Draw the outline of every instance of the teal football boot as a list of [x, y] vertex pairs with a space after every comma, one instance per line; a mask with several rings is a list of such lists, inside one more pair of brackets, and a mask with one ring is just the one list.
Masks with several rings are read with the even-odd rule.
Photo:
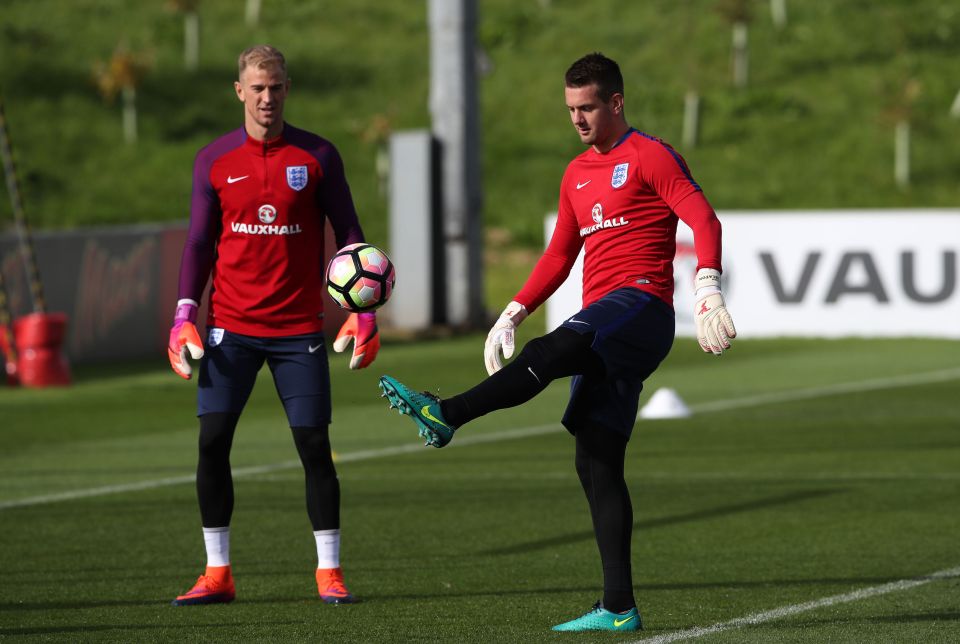
[[554, 626], [551, 630], [558, 631], [637, 631], [643, 629], [641, 616], [636, 606], [625, 613], [617, 613], [605, 610], [598, 601], [592, 609], [582, 616], [567, 622]]
[[415, 392], [392, 377], [384, 375], [379, 379], [379, 386], [382, 392], [381, 397], [385, 397], [389, 400], [391, 408], [397, 408], [401, 414], [409, 415], [419, 427], [419, 435], [426, 440], [425, 445], [431, 445], [438, 448], [445, 446], [453, 437], [456, 427], [451, 426], [444, 420], [440, 407], [440, 398], [428, 392]]

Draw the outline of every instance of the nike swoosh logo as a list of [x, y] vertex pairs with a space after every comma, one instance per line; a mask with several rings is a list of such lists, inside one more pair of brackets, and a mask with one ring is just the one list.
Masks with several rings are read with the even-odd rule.
[[425, 405], [421, 410], [421, 415], [432, 421], [444, 426], [445, 427], [450, 427], [432, 415], [429, 410], [430, 405]]
[[616, 619], [614, 620], [614, 624], [615, 628], [618, 628], [623, 625], [635, 618], [637, 616], [633, 615], [623, 620]]
[[593, 180], [586, 180], [588, 181], [582, 183], [578, 182], [576, 186], [577, 191], [578, 190], [584, 187], [592, 181]]
[[575, 319], [576, 318], [571, 318], [567, 321], [570, 323], [586, 324], [590, 324], [588, 322]]
[[323, 346], [322, 343], [315, 346], [308, 346], [308, 349], [309, 353], [313, 354]]
[[228, 184], [232, 184], [247, 178], [250, 176], [248, 175], [242, 175], [244, 176], [236, 177], [228, 176], [227, 180]]

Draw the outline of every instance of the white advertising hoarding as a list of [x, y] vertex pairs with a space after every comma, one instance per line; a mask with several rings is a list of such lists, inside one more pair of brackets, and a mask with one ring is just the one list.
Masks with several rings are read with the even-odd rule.
[[[866, 337], [916, 336], [960, 338], [960, 289], [958, 285], [958, 256], [960, 252], [960, 210], [896, 210], [776, 211], [718, 212], [723, 228], [723, 290], [740, 337], [802, 336], [833, 337], [857, 336]], [[692, 282], [696, 264], [692, 231], [681, 222], [678, 228], [675, 267], [676, 291], [674, 300], [678, 335], [692, 335]], [[581, 308], [582, 253], [568, 279], [546, 304], [548, 329], [552, 329]], [[546, 221], [547, 239], [551, 236], [556, 217], [551, 214]]]

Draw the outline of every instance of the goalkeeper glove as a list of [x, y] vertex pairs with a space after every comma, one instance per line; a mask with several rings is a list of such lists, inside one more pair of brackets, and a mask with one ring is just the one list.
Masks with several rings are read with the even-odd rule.
[[504, 310], [488, 334], [485, 342], [484, 351], [485, 366], [489, 376], [502, 369], [503, 365], [500, 355], [502, 351], [503, 357], [509, 359], [513, 354], [515, 346], [515, 329], [528, 316], [528, 312], [523, 305], [515, 301], [511, 301]]
[[349, 369], [361, 369], [370, 365], [376, 357], [380, 346], [379, 332], [376, 323], [376, 315], [372, 312], [350, 314], [346, 321], [342, 326], [333, 344], [334, 350], [339, 353], [344, 351], [353, 339], [354, 343], [353, 353], [349, 365]]
[[178, 301], [173, 325], [170, 331], [168, 346], [168, 356], [173, 370], [184, 379], [191, 379], [192, 370], [187, 358], [188, 353], [194, 359], [200, 359], [204, 353], [203, 345], [195, 325], [198, 307], [198, 303], [190, 299], [182, 299]]
[[698, 341], [704, 352], [711, 352], [718, 356], [731, 347], [729, 339], [736, 337], [736, 331], [731, 317], [726, 309], [724, 299], [720, 290], [720, 272], [714, 269], [704, 268], [697, 271], [695, 282], [695, 307], [694, 312]]

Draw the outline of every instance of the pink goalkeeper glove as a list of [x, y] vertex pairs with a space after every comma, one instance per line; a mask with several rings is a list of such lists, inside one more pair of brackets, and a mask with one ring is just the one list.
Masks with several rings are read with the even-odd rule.
[[188, 353], [194, 359], [200, 359], [204, 353], [203, 345], [195, 325], [198, 307], [197, 302], [189, 299], [183, 299], [178, 301], [173, 325], [170, 331], [168, 346], [168, 356], [173, 370], [184, 379], [191, 379], [192, 370], [187, 358]]
[[380, 346], [380, 342], [375, 313], [369, 312], [365, 313], [352, 313], [342, 326], [333, 344], [334, 352], [343, 352], [353, 339], [354, 345], [351, 361], [349, 365], [350, 369], [361, 369], [370, 365], [376, 357]]

